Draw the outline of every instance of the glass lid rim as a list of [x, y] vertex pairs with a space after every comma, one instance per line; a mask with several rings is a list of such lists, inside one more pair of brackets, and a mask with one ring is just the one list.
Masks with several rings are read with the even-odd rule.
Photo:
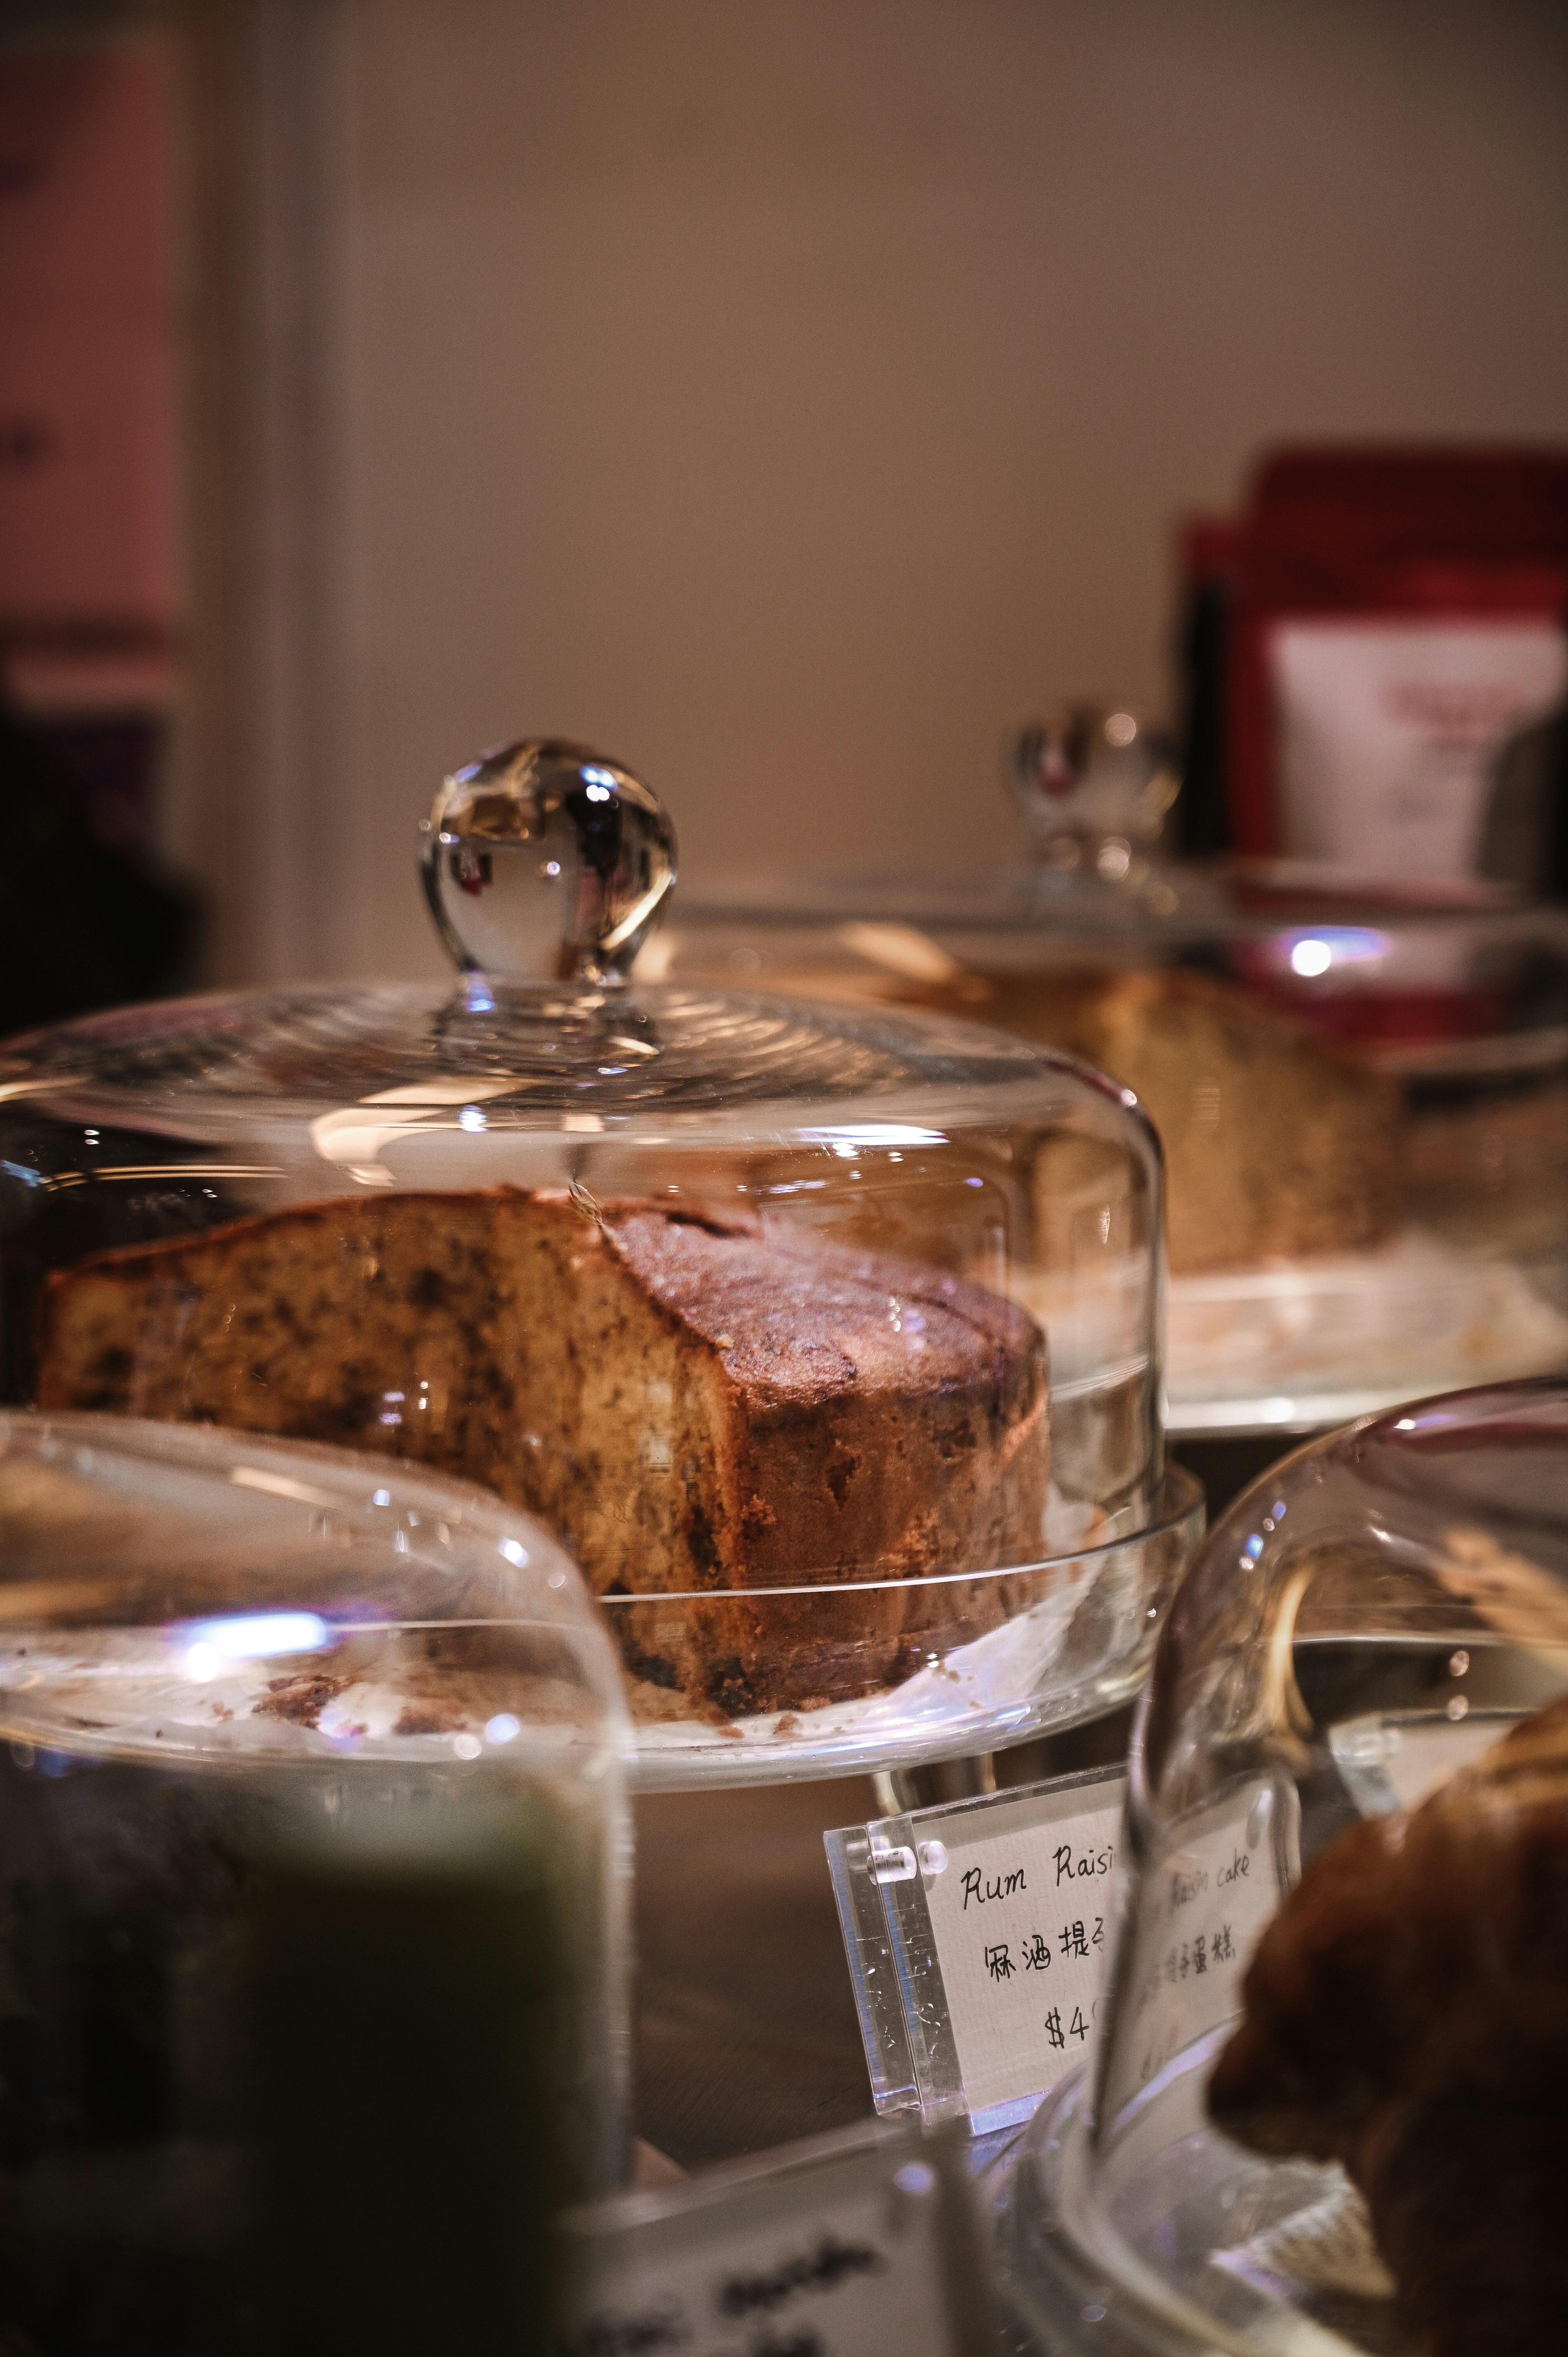
[[[1418, 1469], [1437, 1457], [1510, 1445], [1531, 1450], [1560, 1450], [1568, 1424], [1568, 1368], [1451, 1386], [1371, 1407], [1324, 1430], [1292, 1437], [1294, 1443], [1243, 1486], [1212, 1522], [1188, 1571], [1195, 1576], [1229, 1544], [1230, 1531], [1244, 1531], [1271, 1489], [1288, 1498], [1288, 1485], [1301, 1482], [1315, 1467], [1330, 1466], [1360, 1480], [1369, 1479], [1360, 1455], [1369, 1445], [1387, 1450], [1394, 1463]], [[1556, 1413], [1562, 1421], [1556, 1427], [1535, 1424], [1530, 1413]]]
[[[397, 1515], [400, 1506], [430, 1507], [433, 1522], [483, 1548], [526, 1539], [541, 1559], [558, 1558], [582, 1578], [569, 1550], [540, 1517], [475, 1480], [447, 1474], [413, 1458], [357, 1449], [337, 1443], [208, 1423], [6, 1402], [0, 1405], [0, 1467], [24, 1459], [48, 1464], [93, 1490], [101, 1490], [98, 1458], [132, 1473], [156, 1472], [231, 1501], [237, 1491], [257, 1510]], [[239, 1480], [233, 1470], [264, 1472], [282, 1466], [275, 1479]], [[513, 1570], [525, 1567], [507, 1555]]]
[[[904, 1105], [961, 1125], [1040, 1117], [1028, 1099], [1050, 1089], [1136, 1111], [1132, 1092], [1079, 1056], [951, 1012], [780, 990], [738, 990], [677, 978], [607, 993], [580, 984], [508, 985], [499, 1024], [488, 1038], [436, 1037], [415, 1028], [463, 1003], [436, 983], [292, 985], [253, 992], [214, 993], [106, 1010], [0, 1040], [0, 1103], [65, 1119], [183, 1134], [194, 1124], [239, 1135], [260, 1124], [311, 1125], [323, 1112], [371, 1114], [433, 1131], [446, 1127], [544, 1128], [570, 1114], [592, 1114], [608, 1138], [668, 1122], [684, 1131], [734, 1119], [809, 1128], [831, 1126], [846, 1108], [864, 1103], [867, 1122], [896, 1120]], [[625, 1009], [671, 1029], [661, 1047], [672, 1056], [627, 1067], [647, 1084], [628, 1089], [623, 1071], [600, 1071], [597, 1042], [557, 1058], [538, 1041], [577, 1043], [564, 1018], [530, 1036], [523, 1024], [564, 990], [585, 992], [596, 1017]], [[760, 1040], [682, 1036], [674, 1018], [714, 1007], [773, 1029]], [[308, 1057], [309, 1070], [271, 1076], [269, 1060]], [[298, 1033], [267, 1036], [267, 1015], [299, 1018]], [[188, 1071], [156, 1068], [164, 1055], [205, 1060]], [[517, 1029], [505, 1025], [505, 999], [522, 998]], [[456, 1119], [470, 1104], [485, 1111], [479, 1125]], [[850, 1067], [867, 1056], [880, 1068], [863, 1072]], [[344, 1011], [349, 1018], [338, 1038], [329, 1028]]]
[[596, 1603], [607, 1609], [709, 1603], [756, 1605], [776, 1598], [832, 1596], [859, 1597], [873, 1593], [921, 1594], [945, 1587], [968, 1586], [1061, 1569], [1172, 1535], [1205, 1506], [1202, 1483], [1187, 1469], [1171, 1461], [1163, 1471], [1154, 1516], [1136, 1529], [1087, 1546], [1019, 1564], [904, 1578], [829, 1579], [783, 1586], [615, 1594], [593, 1591]]
[[[549, 1618], [517, 1614], [478, 1614], [471, 1616], [338, 1618], [329, 1606], [312, 1614], [330, 1633], [328, 1642], [297, 1649], [294, 1653], [282, 1649], [271, 1659], [301, 1659], [360, 1635], [387, 1635], [482, 1630], [541, 1631], [570, 1641], [575, 1630]], [[98, 1620], [54, 1624], [48, 1620], [0, 1622], [0, 1657], [16, 1635], [30, 1631], [59, 1629], [63, 1636], [130, 1634], [177, 1637], [229, 1616], [214, 1614], [127, 1621]], [[264, 1614], [235, 1614], [236, 1618], [270, 1617]], [[290, 1605], [287, 1611], [304, 1611], [306, 1607]], [[0, 1579], [0, 1597], [5, 1593], [5, 1582]], [[0, 1679], [0, 1694], [8, 1691]]]
[[[0, 1038], [0, 1103], [33, 1094], [39, 1085], [105, 1081], [84, 1057], [159, 1044], [177, 1047], [194, 1039], [245, 1047], [252, 1037], [241, 1024], [204, 1030], [200, 1016], [289, 1009], [462, 1011], [465, 993], [438, 980], [361, 979], [295, 983], [187, 994], [97, 1009]], [[1039, 1043], [1017, 1039], [957, 1014], [768, 987], [743, 987], [677, 975], [608, 988], [575, 980], [499, 984], [485, 1012], [503, 1016], [514, 1003], [520, 1015], [532, 1012], [533, 1004], [575, 993], [591, 1003], [584, 1011], [630, 1009], [677, 1001], [805, 1018], [806, 1030], [831, 1041], [884, 1026], [907, 1035], [910, 1045], [954, 1029], [989, 1061], [1019, 1067], [1073, 1060]], [[45, 1068], [31, 1060], [40, 1046], [61, 1051], [58, 1068]], [[378, 1044], [371, 1031], [338, 1043], [345, 1049]], [[63, 1051], [80, 1046], [85, 1060], [69, 1063]], [[173, 1014], [188, 1019], [160, 1029], [160, 1020]]]

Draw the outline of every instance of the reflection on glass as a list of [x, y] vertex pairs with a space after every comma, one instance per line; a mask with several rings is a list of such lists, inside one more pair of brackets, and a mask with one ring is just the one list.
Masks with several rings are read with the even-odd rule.
[[1129, 1876], [1105, 2031], [1091, 2073], [1034, 2125], [1019, 2206], [1019, 2269], [1052, 2325], [1072, 2313], [1086, 2281], [1114, 2283], [1134, 2350], [1425, 2349], [1479, 2357], [1550, 2344], [1560, 2309], [1564, 2059], [1568, 2057], [1568, 1919], [1557, 1896], [1568, 1873], [1568, 1392], [1542, 1383], [1455, 1396], [1358, 1427], [1303, 1452], [1243, 1499], [1213, 1534], [1172, 1605], [1141, 1721], [1129, 1806]]

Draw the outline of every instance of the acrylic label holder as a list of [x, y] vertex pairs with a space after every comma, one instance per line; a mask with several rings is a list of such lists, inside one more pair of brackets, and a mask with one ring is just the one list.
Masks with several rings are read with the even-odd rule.
[[1090, 2045], [1112, 1933], [1115, 1867], [1127, 1779], [1117, 1770], [1094, 1771], [827, 1833], [824, 1837], [877, 2111], [885, 2115], [918, 2111], [927, 2122], [967, 2115], [975, 2134], [1001, 2128], [1028, 2115], [1043, 2095], [1080, 2064]]
[[679, 2352], [681, 2357], [736, 2357], [758, 2350], [811, 2352], [811, 2357], [982, 2357], [995, 2347], [995, 2323], [961, 2140], [951, 2134], [873, 2125], [718, 2168], [668, 2191], [622, 2196], [570, 2214], [562, 2222], [566, 2286], [560, 2357], [634, 2357], [634, 2352]]

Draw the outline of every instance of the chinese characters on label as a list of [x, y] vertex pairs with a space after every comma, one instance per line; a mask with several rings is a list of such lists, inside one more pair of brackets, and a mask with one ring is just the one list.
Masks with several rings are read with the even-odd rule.
[[[1089, 1958], [1090, 1951], [1103, 1948], [1106, 1921], [1102, 1914], [1094, 1916], [1090, 1926], [1081, 1919], [1063, 1928], [1058, 1935], [1062, 1957]], [[1053, 1953], [1050, 1940], [1037, 1929], [1019, 1942], [1017, 1962], [1024, 1971], [1046, 1972], [1052, 1965]], [[993, 1979], [1008, 1978], [1015, 1969], [1012, 1949], [1004, 1941], [985, 1949], [985, 1964]]]
[[954, 1815], [937, 1871], [923, 1862], [920, 1875], [966, 2102], [971, 2115], [1048, 2090], [1082, 2059], [1095, 2021], [1110, 1926], [1122, 1788], [1120, 1780], [1054, 1795], [1023, 1792], [972, 1818], [973, 1837]]
[[1212, 1968], [1217, 1972], [1236, 1963], [1236, 1952], [1231, 1923], [1227, 1920], [1207, 1932], [1199, 1932], [1172, 1946], [1144, 1975], [1138, 1995], [1145, 2003], [1162, 1980], [1172, 1989], [1191, 1976], [1196, 1979]]

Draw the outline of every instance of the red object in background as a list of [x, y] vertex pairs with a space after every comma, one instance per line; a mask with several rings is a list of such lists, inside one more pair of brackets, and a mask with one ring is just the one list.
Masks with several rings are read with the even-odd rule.
[[1283, 450], [1264, 460], [1254, 477], [1250, 514], [1251, 528], [1265, 538], [1319, 534], [1343, 541], [1348, 524], [1362, 544], [1396, 554], [1422, 554], [1441, 547], [1455, 554], [1552, 557], [1568, 549], [1568, 456], [1560, 451], [1531, 452], [1512, 448], [1326, 447]]
[[1228, 648], [1228, 796], [1235, 843], [1251, 855], [1286, 854], [1392, 888], [1445, 889], [1482, 874], [1530, 879], [1550, 858], [1537, 841], [1552, 813], [1499, 806], [1492, 768], [1507, 737], [1560, 707], [1568, 681], [1568, 457], [1559, 452], [1333, 449], [1278, 453], [1260, 469], [1234, 560], [1235, 595]]
[[1363, 1047], [1422, 1045], [1494, 1038], [1507, 1031], [1515, 1019], [1515, 1002], [1509, 995], [1494, 991], [1459, 990], [1412, 992], [1369, 989], [1360, 993], [1316, 1001], [1305, 1008], [1300, 999], [1280, 995], [1280, 1003], [1320, 1029]]
[[[1176, 830], [1188, 855], [1232, 854], [1230, 882], [1240, 906], [1281, 929], [1240, 950], [1237, 968], [1251, 986], [1318, 1027], [1368, 1046], [1463, 1041], [1497, 1033], [1518, 1017], [1509, 995], [1475, 971], [1463, 925], [1387, 923], [1389, 913], [1494, 906], [1516, 887], [1568, 896], [1568, 451], [1329, 447], [1281, 451], [1260, 465], [1244, 514], [1189, 519], [1179, 538], [1187, 760]], [[1336, 946], [1328, 967], [1291, 967], [1296, 942]]]
[[1178, 564], [1184, 587], [1198, 590], [1216, 582], [1234, 583], [1246, 550], [1248, 525], [1242, 517], [1197, 514], [1183, 519], [1178, 531]]

